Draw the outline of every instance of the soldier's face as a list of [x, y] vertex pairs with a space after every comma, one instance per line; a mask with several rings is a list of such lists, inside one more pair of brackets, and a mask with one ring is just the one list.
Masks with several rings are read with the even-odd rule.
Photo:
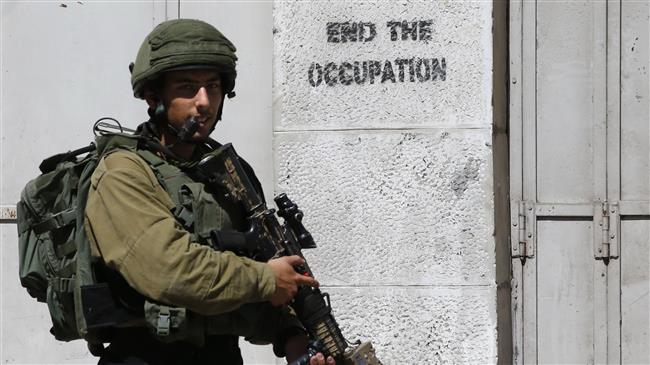
[[207, 137], [215, 124], [218, 112], [223, 101], [223, 92], [219, 75], [215, 70], [201, 69], [194, 70], [182, 70], [169, 72], [164, 75], [161, 96], [166, 107], [168, 122], [179, 129], [183, 127], [186, 120], [193, 116], [200, 125], [193, 138], [199, 140]]

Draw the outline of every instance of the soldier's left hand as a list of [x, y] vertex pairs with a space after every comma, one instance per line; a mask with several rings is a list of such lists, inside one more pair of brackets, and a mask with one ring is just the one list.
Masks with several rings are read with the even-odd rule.
[[310, 361], [310, 365], [335, 365], [335, 361], [330, 355], [326, 360], [322, 353], [317, 353], [316, 355], [311, 357]]

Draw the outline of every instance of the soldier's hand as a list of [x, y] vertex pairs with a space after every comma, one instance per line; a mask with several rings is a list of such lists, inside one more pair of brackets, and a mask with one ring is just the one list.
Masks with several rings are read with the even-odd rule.
[[[295, 361], [302, 356], [308, 352], [308, 338], [305, 334], [301, 334], [288, 338], [285, 345], [286, 358], [288, 363]], [[326, 360], [322, 353], [318, 353], [311, 357], [309, 361], [309, 365], [335, 365], [335, 360], [329, 355]]]
[[328, 356], [326, 360], [324, 356], [322, 353], [317, 353], [316, 355], [311, 357], [309, 365], [335, 365], [335, 360], [330, 356]]
[[318, 282], [312, 277], [299, 274], [294, 270], [294, 266], [298, 266], [304, 264], [304, 259], [296, 255], [288, 256], [270, 260], [267, 263], [271, 268], [274, 273], [276, 282], [276, 289], [270, 300], [271, 304], [277, 306], [289, 303], [297, 292], [299, 286], [303, 285], [313, 287], [318, 287]]

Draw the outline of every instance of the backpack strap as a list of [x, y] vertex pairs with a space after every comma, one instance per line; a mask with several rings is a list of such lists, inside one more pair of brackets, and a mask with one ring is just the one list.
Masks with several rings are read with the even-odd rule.
[[39, 234], [50, 231], [55, 230], [73, 223], [76, 222], [76, 207], [73, 207], [53, 215], [47, 219], [33, 225], [32, 230], [37, 234]]
[[74, 239], [73, 239], [61, 244], [55, 245], [54, 250], [57, 257], [61, 259], [64, 257], [69, 255], [77, 251], [76, 243], [75, 243]]
[[80, 155], [84, 153], [92, 152], [95, 148], [95, 144], [93, 142], [88, 146], [84, 147], [71, 151], [57, 154], [43, 160], [39, 166], [39, 170], [44, 174], [55, 170], [58, 164], [64, 161], [69, 161], [73, 162], [76, 160], [76, 156]]
[[173, 176], [177, 176], [179, 173], [179, 169], [168, 162], [154, 153], [148, 150], [143, 150], [139, 149], [135, 152], [147, 162], [159, 182], [166, 191], [168, 191], [166, 182], [167, 178]]
[[97, 150], [97, 154], [100, 158], [109, 152], [119, 148], [133, 150], [137, 150], [138, 144], [142, 142], [144, 137], [140, 136], [127, 134], [117, 133], [108, 133], [96, 137], [95, 141]]
[[49, 280], [49, 282], [52, 287], [52, 289], [58, 292], [71, 293], [74, 291], [75, 283], [75, 278], [54, 277]]

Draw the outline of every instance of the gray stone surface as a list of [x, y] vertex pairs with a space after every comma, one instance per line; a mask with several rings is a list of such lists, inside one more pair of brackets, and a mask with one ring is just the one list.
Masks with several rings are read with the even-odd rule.
[[[367, 2], [320, 1], [316, 2], [276, 1], [274, 5], [274, 149], [276, 192], [286, 192], [305, 212], [304, 221], [320, 248], [304, 252], [318, 279], [331, 294], [336, 317], [349, 339], [372, 339], [383, 364], [496, 363], [496, 307], [492, 168], [491, 49], [491, 2], [412, 1], [383, 1]], [[393, 21], [422, 24], [425, 31], [403, 41], [399, 32], [392, 41]], [[364, 65], [381, 69], [374, 79], [363, 77]], [[439, 72], [445, 59], [444, 78], [440, 72], [432, 79], [435, 58]], [[364, 31], [344, 33], [343, 29], [364, 26]], [[414, 74], [412, 79], [409, 60], [414, 59]], [[399, 62], [404, 65], [400, 76]]]
[[351, 132], [287, 133], [277, 134], [275, 142], [278, 192], [286, 192], [306, 213], [305, 224], [311, 231], [319, 245], [318, 249], [305, 253], [324, 284], [347, 285], [488, 285], [494, 281], [494, 260], [492, 192], [490, 130], [441, 130], [425, 132]]
[[[313, 2], [291, 1], [276, 1], [274, 10], [275, 26], [275, 96], [276, 130], [376, 128], [457, 127], [489, 127], [490, 120], [486, 118], [491, 112], [491, 3], [479, 1], [385, 1], [363, 2], [325, 1]], [[324, 67], [329, 61], [340, 67], [343, 62], [355, 63], [371, 60], [382, 63], [382, 74], [371, 84], [369, 79], [362, 83], [352, 82], [348, 85], [342, 85], [336, 72], [330, 74], [338, 80], [329, 87], [324, 81], [318, 86], [312, 86], [309, 81], [309, 69], [314, 62]], [[414, 82], [410, 81], [409, 67], [405, 67], [404, 81], [399, 80], [399, 68], [394, 60], [411, 58], [438, 59], [439, 65], [444, 57], [446, 64], [446, 78], [421, 82], [415, 73]], [[373, 23], [377, 35], [370, 41], [328, 42], [327, 24], [333, 22]], [[430, 21], [430, 35], [421, 40], [402, 40], [400, 33], [396, 41], [391, 40], [390, 21]], [[390, 61], [396, 77], [395, 82], [390, 79], [381, 82], [385, 61]], [[425, 67], [421, 66], [419, 75], [426, 79]], [[365, 30], [366, 39], [371, 31]], [[359, 78], [363, 75], [360, 67]], [[354, 74], [348, 70], [349, 77]]]
[[335, 316], [348, 340], [371, 340], [379, 358], [385, 365], [394, 364], [481, 364], [496, 363], [496, 345], [493, 339], [496, 337], [496, 325], [493, 320], [494, 302], [485, 300], [494, 296], [492, 289], [484, 287], [375, 287], [371, 288], [324, 288], [330, 294]]

